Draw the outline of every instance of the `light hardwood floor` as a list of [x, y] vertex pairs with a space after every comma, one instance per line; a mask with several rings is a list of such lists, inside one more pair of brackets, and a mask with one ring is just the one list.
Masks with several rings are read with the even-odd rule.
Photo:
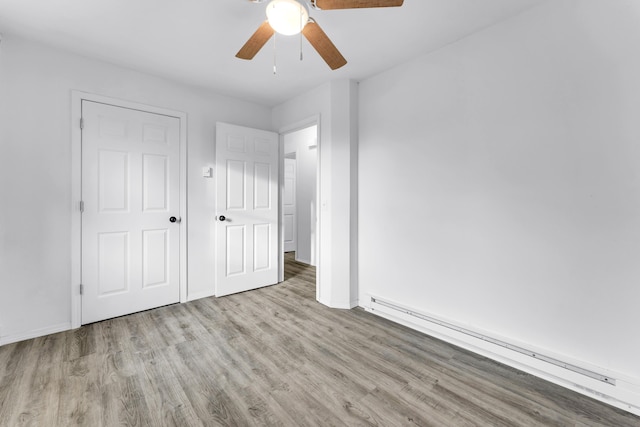
[[315, 301], [314, 269], [287, 258], [286, 281], [280, 285], [218, 299], [210, 298], [162, 308], [89, 325], [79, 329], [0, 347], [0, 426], [252, 426], [404, 426], [640, 426], [640, 418], [374, 316], [358, 309], [348, 311], [328, 309]]

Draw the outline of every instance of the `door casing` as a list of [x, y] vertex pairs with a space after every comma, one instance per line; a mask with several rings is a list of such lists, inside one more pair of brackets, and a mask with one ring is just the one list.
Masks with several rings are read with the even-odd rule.
[[[317, 222], [316, 231], [317, 237], [315, 241], [316, 265], [316, 298], [319, 302], [321, 299], [323, 283], [320, 271], [320, 266], [322, 261], [321, 256], [320, 245], [322, 228], [321, 213], [319, 200], [321, 192], [321, 152], [322, 148], [321, 139], [321, 119], [320, 115], [315, 115], [283, 127], [278, 130], [280, 143], [280, 186], [279, 203], [282, 210], [282, 197], [284, 185], [284, 160], [285, 156], [284, 149], [284, 134], [291, 133], [316, 125], [317, 133], [316, 197], [317, 198], [316, 209], [316, 214]], [[279, 234], [280, 246], [279, 255], [280, 273], [279, 282], [284, 281], [284, 227], [282, 215], [279, 215]]]

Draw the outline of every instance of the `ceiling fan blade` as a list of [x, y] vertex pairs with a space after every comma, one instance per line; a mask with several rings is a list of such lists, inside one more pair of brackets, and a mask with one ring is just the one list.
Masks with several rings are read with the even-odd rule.
[[320, 55], [333, 71], [343, 66], [348, 62], [346, 60], [331, 41], [326, 34], [315, 21], [311, 20], [303, 28], [302, 32], [305, 37]]
[[259, 51], [264, 45], [273, 35], [274, 31], [267, 21], [264, 21], [263, 23], [238, 52], [235, 56], [241, 59], [251, 60]]
[[398, 7], [403, 5], [403, 0], [316, 0], [311, 2], [320, 9], [323, 10], [345, 9], [362, 8], [392, 7]]

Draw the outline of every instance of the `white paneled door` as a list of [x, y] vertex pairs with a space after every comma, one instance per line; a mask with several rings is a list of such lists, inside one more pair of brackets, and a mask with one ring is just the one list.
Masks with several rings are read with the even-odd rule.
[[173, 303], [179, 302], [180, 219], [179, 214], [180, 192], [179, 164], [180, 148], [180, 119], [173, 117], [83, 100], [82, 105], [82, 198], [83, 202], [82, 225], [82, 325]]
[[296, 210], [296, 159], [284, 158], [284, 183], [282, 199], [283, 211], [284, 243], [284, 252], [296, 251], [296, 237], [297, 233]]
[[215, 295], [221, 296], [275, 284], [278, 280], [278, 170], [279, 160], [278, 137], [276, 133], [237, 126], [224, 123], [216, 123], [216, 205], [218, 210], [216, 217], [216, 278]]

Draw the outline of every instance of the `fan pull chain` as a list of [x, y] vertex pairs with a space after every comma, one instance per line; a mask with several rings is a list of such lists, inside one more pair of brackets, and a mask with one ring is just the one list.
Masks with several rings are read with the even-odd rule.
[[301, 10], [300, 17], [300, 28], [301, 30], [299, 34], [300, 55], [300, 61], [304, 60], [303, 59], [303, 48], [302, 46], [303, 42], [302, 38], [303, 34], [302, 35], [303, 24], [302, 20], [303, 18], [303, 14]]
[[275, 33], [273, 39], [274, 40], [273, 47], [274, 47], [273, 52], [273, 74], [276, 75], [277, 73], [277, 69], [276, 56], [277, 58], [276, 51], [277, 46], [276, 44], [276, 40], [277, 36]]

